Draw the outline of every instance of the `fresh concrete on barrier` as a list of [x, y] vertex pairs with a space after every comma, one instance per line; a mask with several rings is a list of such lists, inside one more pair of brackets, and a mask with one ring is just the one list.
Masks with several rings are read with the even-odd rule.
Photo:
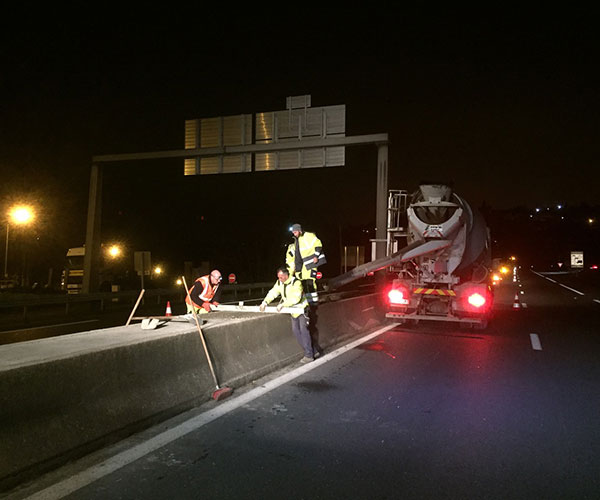
[[[175, 317], [155, 330], [142, 330], [140, 323], [118, 327], [0, 346], [0, 491], [7, 490], [30, 478], [209, 400], [214, 386], [196, 325]], [[200, 316], [202, 327], [219, 380], [234, 388], [239, 387], [299, 360], [303, 355], [292, 333], [289, 315], [240, 312], [219, 312]], [[322, 304], [318, 310], [317, 328], [321, 347], [327, 348], [341, 343], [380, 326], [384, 318], [375, 295], [371, 295]]]

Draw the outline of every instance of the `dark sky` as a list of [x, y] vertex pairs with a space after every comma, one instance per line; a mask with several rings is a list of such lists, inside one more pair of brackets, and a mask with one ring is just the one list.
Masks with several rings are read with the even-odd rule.
[[[7, 27], [0, 35], [0, 196], [3, 204], [26, 197], [42, 207], [43, 233], [57, 245], [76, 246], [84, 241], [90, 164], [92, 155], [182, 149], [184, 119], [284, 109], [286, 96], [311, 94], [313, 106], [346, 104], [348, 135], [386, 132], [391, 136], [389, 188], [415, 190], [420, 179], [452, 180], [458, 193], [477, 206], [484, 202], [498, 209], [559, 203], [599, 203], [598, 172], [600, 116], [597, 13], [581, 8], [541, 12], [532, 10], [440, 11], [428, 3], [407, 10], [378, 3], [361, 12], [327, 11], [305, 3], [280, 14], [234, 13], [235, 9], [176, 12], [123, 11], [38, 15], [23, 13], [5, 19]], [[330, 244], [338, 245], [340, 229], [374, 224], [376, 149], [363, 147], [347, 151], [347, 166], [324, 170], [183, 178], [181, 162], [122, 163], [105, 169], [104, 234], [167, 255], [197, 259], [204, 247], [211, 260], [253, 235], [272, 234], [274, 240], [286, 239], [285, 224], [297, 221], [329, 235]]]

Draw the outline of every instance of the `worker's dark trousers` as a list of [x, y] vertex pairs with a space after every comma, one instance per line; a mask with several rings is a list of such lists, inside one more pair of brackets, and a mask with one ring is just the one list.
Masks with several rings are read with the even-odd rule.
[[302, 283], [304, 292], [308, 302], [312, 307], [318, 305], [318, 294], [317, 290], [316, 281], [313, 277], [308, 279], [301, 279]]
[[307, 357], [313, 358], [314, 356], [312, 345], [311, 338], [308, 328], [306, 315], [301, 314], [301, 315], [295, 318], [291, 316], [292, 325], [292, 329], [295, 335], [298, 342], [304, 351], [304, 355]]

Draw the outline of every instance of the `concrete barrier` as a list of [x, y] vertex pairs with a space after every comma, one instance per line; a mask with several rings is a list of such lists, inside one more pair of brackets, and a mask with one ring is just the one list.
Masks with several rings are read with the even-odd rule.
[[[174, 319], [156, 330], [142, 330], [139, 324], [75, 334], [53, 338], [0, 346], [0, 491], [5, 491], [24, 481], [209, 400], [215, 387], [196, 327], [186, 321]], [[203, 316], [202, 326], [219, 381], [223, 385], [238, 387], [300, 359], [302, 352], [293, 335], [289, 316], [222, 312]], [[384, 316], [374, 295], [323, 303], [319, 306], [316, 325], [320, 347], [329, 348], [380, 326]]]

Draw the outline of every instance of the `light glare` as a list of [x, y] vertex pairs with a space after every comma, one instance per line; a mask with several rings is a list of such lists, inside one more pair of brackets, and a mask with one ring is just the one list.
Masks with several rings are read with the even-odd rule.
[[113, 245], [109, 247], [108, 252], [111, 258], [117, 258], [121, 253], [121, 248], [117, 245]]
[[9, 214], [12, 222], [16, 224], [23, 225], [30, 223], [34, 218], [34, 213], [31, 207], [21, 205], [23, 206], [17, 206], [12, 208]]
[[486, 299], [482, 295], [478, 293], [474, 293], [468, 297], [468, 303], [475, 307], [479, 308], [483, 306], [486, 302]]
[[390, 303], [395, 304], [408, 304], [408, 300], [404, 298], [404, 294], [401, 290], [395, 289], [393, 289], [389, 291], [388, 296]]

